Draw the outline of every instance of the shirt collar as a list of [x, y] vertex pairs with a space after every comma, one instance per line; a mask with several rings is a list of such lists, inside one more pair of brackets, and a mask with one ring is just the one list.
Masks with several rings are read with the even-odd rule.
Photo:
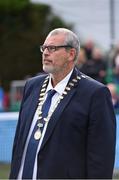
[[66, 86], [70, 78], [73, 71], [73, 68], [68, 75], [62, 80], [53, 88], [51, 81], [51, 74], [50, 76], [48, 85], [46, 90], [46, 94], [49, 90], [53, 89], [57, 91], [56, 92], [60, 94], [61, 96], [62, 94], [63, 93]]

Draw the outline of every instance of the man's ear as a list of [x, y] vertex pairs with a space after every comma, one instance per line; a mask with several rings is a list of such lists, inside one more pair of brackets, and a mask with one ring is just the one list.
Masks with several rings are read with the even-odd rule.
[[72, 48], [71, 47], [70, 52], [69, 56], [70, 54], [69, 60], [72, 61], [73, 60], [74, 61], [76, 54], [76, 49]]

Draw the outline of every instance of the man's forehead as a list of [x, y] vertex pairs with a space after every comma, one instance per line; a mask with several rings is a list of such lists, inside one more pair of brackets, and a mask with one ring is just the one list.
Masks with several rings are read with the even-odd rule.
[[58, 35], [53, 35], [49, 36], [46, 38], [45, 43], [48, 42], [63, 42], [65, 38], [63, 34], [56, 34]]

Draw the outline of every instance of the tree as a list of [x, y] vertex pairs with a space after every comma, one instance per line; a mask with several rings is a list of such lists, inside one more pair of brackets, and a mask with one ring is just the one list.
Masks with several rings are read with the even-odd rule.
[[9, 89], [9, 84], [12, 80], [16, 80], [23, 79], [28, 75], [33, 76], [39, 72], [42, 71], [41, 58], [41, 54], [39, 50], [40, 43], [41, 44], [42, 44], [47, 34], [51, 29], [59, 27], [64, 27], [71, 28], [71, 26], [66, 24], [60, 17], [54, 16], [49, 6], [42, 4], [33, 4], [31, 3], [27, 0], [1, 0], [0, 3], [0, 60], [0, 78], [5, 89]]

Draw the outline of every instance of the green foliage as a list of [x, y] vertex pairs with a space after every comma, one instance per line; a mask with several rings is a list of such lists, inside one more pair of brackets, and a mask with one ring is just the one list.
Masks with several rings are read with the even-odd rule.
[[0, 0], [0, 14], [0, 78], [2, 81], [2, 85], [8, 90], [10, 81], [15, 80], [24, 79], [27, 75], [32, 76], [36, 75], [39, 71], [42, 71], [42, 65], [41, 54], [39, 50], [39, 46], [43, 43], [45, 38], [49, 31], [57, 27], [68, 27], [65, 22], [58, 17], [53, 16], [51, 9], [49, 6], [41, 4], [33, 4], [29, 2], [27, 1], [29, 0]]
[[27, 6], [29, 2], [29, 0], [0, 0], [0, 10], [3, 12], [10, 13], [8, 12], [16, 11], [17, 12], [21, 10]]
[[[63, 21], [60, 17], [57, 16], [54, 16], [51, 21], [51, 25], [50, 23], [52, 29], [54, 29], [58, 27], [62, 27], [67, 28], [67, 27], [66, 23], [65, 25]], [[70, 30], [72, 28], [71, 24], [70, 26], [69, 24], [68, 27]]]

